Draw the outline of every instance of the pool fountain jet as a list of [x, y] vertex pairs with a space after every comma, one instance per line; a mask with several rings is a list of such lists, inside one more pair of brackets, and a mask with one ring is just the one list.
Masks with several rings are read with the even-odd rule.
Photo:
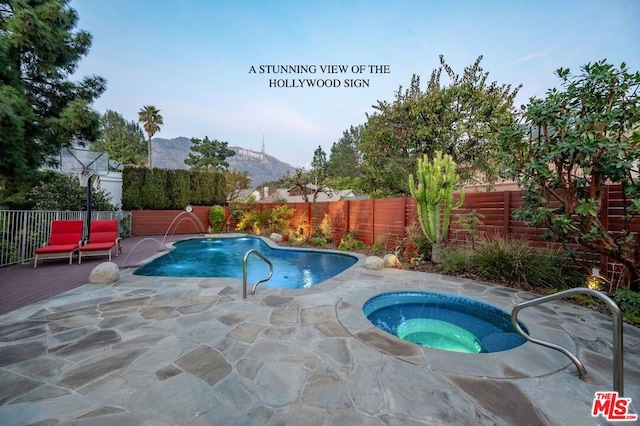
[[[184, 212], [183, 210], [175, 216], [170, 224], [167, 229], [161, 242], [160, 247], [158, 251], [164, 251], [165, 249], [164, 244], [168, 234], [173, 229], [172, 236], [174, 235], [175, 231], [178, 227], [183, 221], [188, 220], [203, 234], [207, 232], [204, 226], [198, 217], [193, 212], [193, 208], [190, 204], [186, 205]], [[189, 215], [192, 217], [185, 217], [176, 222], [182, 215]], [[195, 221], [193, 220], [195, 217]]]

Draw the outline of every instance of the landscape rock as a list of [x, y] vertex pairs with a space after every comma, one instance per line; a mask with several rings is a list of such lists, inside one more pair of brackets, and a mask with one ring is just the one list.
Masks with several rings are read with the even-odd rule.
[[280, 234], [276, 233], [272, 233], [269, 238], [275, 242], [282, 242], [283, 238], [284, 237]]
[[365, 266], [367, 269], [374, 270], [379, 270], [383, 268], [383, 263], [384, 265], [383, 259], [377, 256], [370, 256], [366, 258], [365, 262]]
[[91, 272], [89, 276], [89, 283], [96, 284], [111, 284], [116, 283], [119, 279], [119, 269], [116, 263], [110, 262], [105, 262], [96, 266]]
[[386, 254], [383, 259], [383, 266], [387, 268], [401, 268], [402, 266], [400, 261], [397, 256], [397, 255], [393, 254], [389, 253], [391, 254]]

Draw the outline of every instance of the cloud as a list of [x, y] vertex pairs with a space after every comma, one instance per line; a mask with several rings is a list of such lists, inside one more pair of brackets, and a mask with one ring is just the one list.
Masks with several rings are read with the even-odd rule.
[[545, 56], [549, 53], [549, 52], [548, 48], [547, 50], [543, 50], [534, 52], [520, 57], [515, 60], [514, 62], [518, 63], [525, 62]]

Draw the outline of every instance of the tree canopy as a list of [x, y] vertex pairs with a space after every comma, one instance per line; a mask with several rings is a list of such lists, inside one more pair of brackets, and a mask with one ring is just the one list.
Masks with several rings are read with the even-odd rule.
[[[367, 117], [367, 122], [362, 132], [360, 146], [364, 184], [368, 193], [386, 196], [407, 194], [406, 174], [415, 172], [417, 158], [426, 154], [431, 160], [437, 150], [449, 155], [458, 166], [458, 172], [463, 183], [492, 182], [497, 179], [500, 166], [496, 160], [498, 145], [498, 134], [501, 127], [513, 120], [513, 101], [520, 87], [512, 89], [510, 84], [489, 83], [489, 73], [484, 71], [480, 65], [482, 56], [464, 70], [462, 75], [456, 73], [440, 55], [440, 67], [432, 71], [431, 77], [424, 92], [420, 86], [420, 77], [414, 74], [408, 89], [399, 88], [392, 102], [380, 101], [372, 107], [377, 111]], [[443, 70], [449, 79], [448, 86], [442, 83]]]
[[224, 141], [220, 141], [216, 139], [211, 140], [207, 136], [203, 139], [192, 138], [189, 156], [183, 162], [193, 170], [217, 170], [221, 171], [226, 170], [229, 166], [226, 158], [235, 155], [235, 151], [228, 147], [228, 142]]
[[226, 198], [227, 202], [232, 202], [236, 200], [240, 195], [241, 191], [250, 187], [251, 179], [248, 174], [248, 171], [240, 171], [233, 169], [235, 170], [225, 170], [224, 175], [225, 175], [226, 189]]
[[352, 126], [347, 130], [345, 130], [339, 140], [333, 143], [327, 163], [327, 167], [328, 181], [329, 185], [336, 189], [352, 189], [358, 192], [363, 192], [361, 188], [361, 165], [362, 161], [359, 149], [359, 145], [361, 141], [361, 136], [364, 126], [361, 125], [357, 126]]
[[90, 33], [76, 29], [78, 14], [68, 6], [68, 0], [1, 0], [0, 5], [0, 153], [0, 189], [4, 198], [15, 192], [20, 181], [30, 178], [49, 156], [56, 155], [62, 147], [68, 147], [74, 144], [82, 146], [97, 139], [99, 116], [89, 105], [105, 91], [105, 80], [98, 76], [85, 77], [79, 83], [70, 80], [81, 58], [88, 53], [91, 43]]
[[[502, 148], [509, 165], [509, 176], [517, 180], [526, 193], [525, 205], [518, 215], [532, 224], [547, 227], [549, 238], [566, 243], [577, 243], [592, 251], [609, 257], [625, 265], [632, 279], [632, 289], [637, 290], [640, 283], [640, 268], [637, 257], [640, 250], [640, 242], [633, 233], [632, 222], [640, 216], [640, 108], [638, 92], [640, 88], [640, 72], [630, 72], [624, 63], [618, 68], [604, 61], [584, 65], [576, 76], [568, 69], [559, 68], [556, 73], [560, 80], [560, 89], [549, 89], [543, 99], [532, 98], [522, 112], [520, 123], [503, 129], [501, 137]], [[613, 230], [602, 218], [607, 217], [605, 197], [610, 184], [621, 184], [625, 202], [618, 208], [622, 221], [621, 229]]]
[[109, 154], [109, 158], [125, 165], [144, 165], [147, 159], [147, 147], [144, 135], [138, 123], [134, 121], [126, 121], [123, 116], [116, 112], [108, 109], [100, 118], [100, 136], [97, 141], [91, 144], [92, 150], [105, 151]]
[[146, 105], [141, 108], [138, 113], [138, 121], [143, 124], [143, 127], [148, 136], [147, 147], [147, 164], [150, 169], [152, 166], [152, 138], [160, 129], [163, 124], [163, 119], [159, 109], [152, 105]]

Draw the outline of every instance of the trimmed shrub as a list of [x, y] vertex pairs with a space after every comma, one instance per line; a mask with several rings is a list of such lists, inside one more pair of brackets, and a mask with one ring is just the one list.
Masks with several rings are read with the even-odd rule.
[[166, 170], [157, 168], [148, 169], [144, 169], [144, 178], [141, 195], [143, 208], [159, 210], [168, 209], [168, 202], [166, 190], [166, 185], [167, 181], [166, 176]]
[[214, 233], [220, 233], [225, 220], [225, 212], [224, 207], [218, 205], [210, 207], [209, 218], [209, 222]]
[[156, 168], [150, 169], [142, 167], [126, 166], [123, 172], [123, 192], [122, 197], [124, 210], [144, 209], [182, 209], [189, 204], [202, 206], [211, 205], [220, 205], [226, 203], [225, 185], [225, 179], [221, 172], [211, 171], [169, 170]]
[[187, 170], [180, 170], [167, 170], [167, 187], [169, 208], [179, 210], [184, 209], [186, 205], [190, 204], [192, 201], [190, 200], [191, 194], [190, 172]]
[[122, 210], [133, 210], [142, 209], [146, 207], [143, 202], [141, 195], [145, 172], [146, 168], [141, 167], [128, 166], [124, 168], [122, 176], [123, 180], [122, 191]]

